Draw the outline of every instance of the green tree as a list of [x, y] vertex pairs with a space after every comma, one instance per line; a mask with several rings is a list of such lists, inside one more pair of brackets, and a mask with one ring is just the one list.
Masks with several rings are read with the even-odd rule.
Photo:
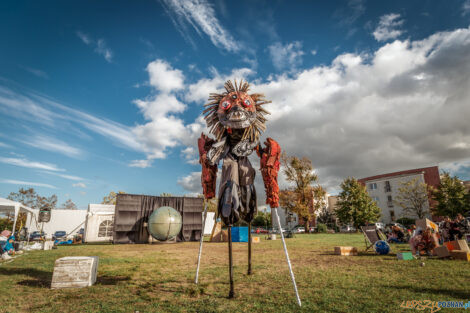
[[367, 223], [376, 222], [380, 216], [380, 210], [367, 192], [365, 187], [354, 178], [346, 178], [341, 185], [342, 190], [339, 195], [335, 213], [341, 223], [348, 224], [352, 223], [357, 229], [361, 226]]
[[434, 214], [440, 216], [448, 216], [454, 219], [458, 213], [465, 214], [470, 208], [470, 197], [468, 192], [462, 182], [457, 176], [451, 177], [450, 174], [445, 172], [441, 177], [441, 181], [437, 189], [433, 191], [433, 198], [438, 202], [433, 211]]
[[[111, 191], [107, 196], [103, 197], [103, 199], [101, 203], [102, 204], [116, 205], [116, 198], [117, 194], [113, 191]], [[122, 191], [118, 191], [118, 194], [124, 194], [126, 193]]]
[[271, 217], [271, 213], [259, 212], [258, 213], [254, 218], [252, 222], [253, 227], [254, 226], [270, 228], [272, 227]]
[[311, 161], [305, 157], [301, 159], [294, 156], [288, 156], [282, 153], [281, 160], [284, 167], [284, 172], [287, 181], [294, 184], [294, 187], [288, 188], [280, 191], [279, 195], [280, 199], [280, 205], [289, 211], [297, 214], [299, 218], [305, 222], [305, 228], [308, 233], [309, 231], [309, 223], [311, 219], [315, 217], [315, 188], [317, 188], [317, 196], [321, 194], [321, 186], [313, 187], [312, 184], [317, 182], [318, 178], [314, 171]]
[[69, 199], [64, 203], [62, 204], [61, 209], [71, 210], [75, 210], [79, 209], [77, 207], [71, 199]]
[[44, 197], [37, 194], [33, 187], [28, 189], [20, 188], [18, 192], [12, 192], [6, 197], [10, 200], [22, 203], [22, 204], [33, 209], [38, 209], [44, 206], [48, 206], [52, 209], [55, 209], [57, 204], [57, 196], [54, 194], [48, 197]]
[[160, 194], [160, 197], [172, 197], [172, 194], [170, 193], [164, 192]]
[[398, 189], [398, 193], [395, 198], [394, 202], [403, 208], [403, 212], [405, 216], [417, 216], [419, 220], [423, 218], [429, 213], [428, 207], [429, 209], [429, 188], [427, 184], [423, 182], [421, 182], [416, 178], [409, 180], [400, 182], [400, 185]]

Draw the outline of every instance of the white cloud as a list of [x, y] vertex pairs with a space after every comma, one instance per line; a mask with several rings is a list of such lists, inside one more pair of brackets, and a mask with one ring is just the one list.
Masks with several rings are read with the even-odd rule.
[[83, 188], [86, 188], [87, 187], [85, 183], [81, 182], [77, 183], [71, 185], [74, 187]]
[[38, 77], [48, 79], [49, 77], [47, 73], [41, 70], [25, 66], [19, 66], [23, 69], [29, 72]]
[[[470, 115], [470, 75], [470, 27], [447, 32], [440, 32], [418, 41], [400, 40], [385, 44], [373, 53], [361, 54], [348, 53], [339, 55], [330, 65], [318, 66], [297, 72], [293, 77], [284, 75], [274, 76], [266, 82], [254, 81], [251, 91], [264, 93], [273, 103], [265, 107], [272, 113], [269, 119], [265, 135], [278, 141], [285, 152], [290, 155], [305, 156], [311, 159], [322, 184], [332, 191], [337, 190], [339, 184], [345, 177], [352, 176], [359, 178], [382, 173], [441, 164], [444, 169], [467, 169], [470, 161], [470, 125], [467, 120]], [[178, 180], [179, 184], [191, 192], [200, 192], [200, 177], [196, 171]], [[207, 97], [208, 89], [216, 90], [220, 85], [208, 83], [209, 79], [202, 79], [192, 86], [202, 86]], [[185, 97], [194, 101], [203, 99], [203, 95], [185, 88], [189, 93]], [[258, 182], [258, 197], [263, 195], [262, 185]]]
[[[67, 131], [75, 135], [79, 135], [83, 133], [78, 127], [84, 127], [89, 130], [105, 137], [113, 141], [116, 145], [125, 147], [132, 150], [142, 152], [143, 150], [132, 131], [132, 128], [107, 119], [97, 117], [87, 113], [71, 108], [45, 96], [25, 91], [18, 92], [0, 85], [0, 113], [29, 123], [41, 124], [59, 132]], [[71, 151], [66, 152], [75, 154], [79, 151]], [[86, 137], [88, 135], [82, 134]]]
[[52, 175], [66, 179], [76, 181], [81, 181], [85, 180], [84, 178], [72, 175], [65, 174], [54, 172], [43, 171], [43, 173], [45, 173], [49, 175]]
[[279, 42], [274, 43], [274, 44], [269, 46], [268, 50], [274, 66], [278, 70], [284, 70], [291, 71], [295, 69], [302, 64], [302, 56], [305, 54], [302, 50], [302, 43], [298, 41], [295, 41], [284, 45]]
[[38, 162], [34, 161], [30, 161], [26, 159], [22, 158], [23, 159], [15, 158], [10, 158], [0, 157], [0, 162], [3, 163], [22, 167], [38, 169], [52, 171], [64, 171], [64, 169], [59, 169], [56, 165], [48, 163]]
[[402, 16], [400, 14], [390, 13], [392, 14], [387, 14], [380, 17], [379, 23], [376, 29], [374, 30], [373, 35], [376, 40], [380, 42], [382, 41], [386, 41], [390, 39], [395, 39], [403, 33], [403, 30], [399, 29], [403, 24], [404, 20], [399, 18]]
[[466, 0], [462, 5], [462, 15], [466, 15], [470, 13], [470, 0]]
[[99, 54], [103, 56], [107, 62], [111, 63], [112, 62], [113, 52], [108, 48], [106, 43], [104, 39], [98, 39], [96, 43], [96, 46], [95, 51]]
[[79, 31], [76, 32], [76, 33], [79, 38], [86, 44], [88, 45], [92, 44], [92, 39], [87, 35]]
[[33, 186], [49, 188], [54, 189], [58, 189], [54, 186], [49, 184], [33, 182], [24, 181], [18, 180], [4, 179], [0, 179], [0, 181], [1, 183], [18, 185]]
[[71, 157], [77, 158], [83, 155], [83, 151], [79, 148], [73, 147], [66, 143], [57, 139], [50, 137], [41, 135], [37, 135], [32, 138], [22, 141], [26, 144], [36, 148], [48, 151], [57, 152], [65, 155]]
[[149, 81], [151, 86], [152, 86], [159, 91], [164, 92], [169, 92], [183, 88], [184, 82], [184, 78], [183, 74], [180, 70], [172, 68], [170, 64], [163, 60], [158, 59], [148, 64], [147, 71], [150, 77]]
[[0, 147], [5, 148], [11, 148], [11, 146], [5, 143], [1, 142], [0, 143]]
[[310, 51], [312, 52], [311, 53], [312, 55], [316, 55], [317, 54], [317, 50], [315, 49]]
[[194, 193], [202, 194], [201, 177], [201, 173], [200, 171], [198, 172], [191, 172], [189, 175], [181, 177], [177, 180], [177, 183], [181, 186], [187, 191]]
[[152, 163], [152, 160], [150, 159], [146, 159], [142, 160], [134, 160], [129, 163], [129, 166], [132, 167], [146, 168], [151, 167]]
[[89, 35], [84, 33], [80, 31], [75, 32], [79, 38], [87, 45], [94, 47], [94, 51], [98, 54], [103, 56], [107, 62], [111, 63], [112, 62], [113, 54], [112, 50], [108, 48], [106, 43], [104, 39], [97, 39], [96, 41], [89, 36]]
[[206, 0], [163, 0], [161, 1], [170, 17], [180, 33], [189, 41], [194, 45], [194, 43], [188, 33], [188, 25], [190, 25], [198, 34], [205, 33], [210, 39], [215, 46], [231, 52], [235, 52], [239, 50], [239, 44], [232, 36], [220, 23], [215, 14], [215, 12], [211, 5]]

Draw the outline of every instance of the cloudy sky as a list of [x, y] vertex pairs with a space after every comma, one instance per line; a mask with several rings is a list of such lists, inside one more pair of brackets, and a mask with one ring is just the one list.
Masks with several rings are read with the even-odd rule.
[[158, 1], [10, 1], [0, 3], [0, 196], [4, 197], [21, 187], [34, 187], [43, 195], [58, 194], [60, 204], [70, 198], [81, 208], [100, 201], [110, 190], [157, 195], [164, 192], [180, 195], [200, 192], [200, 168], [197, 163], [196, 138], [206, 129], [200, 115], [209, 93], [220, 89], [226, 79], [243, 78], [252, 82], [252, 90], [263, 94], [274, 102], [266, 107], [272, 113], [264, 136], [275, 138], [287, 154], [310, 157], [322, 183], [333, 194], [346, 176], [362, 177], [393, 171], [436, 165], [464, 179], [470, 178], [470, 0], [462, 1], [284, 1], [162, 0]]

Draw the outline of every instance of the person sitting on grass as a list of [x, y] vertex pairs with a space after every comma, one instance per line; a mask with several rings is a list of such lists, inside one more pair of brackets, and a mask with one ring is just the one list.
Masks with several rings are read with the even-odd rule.
[[13, 244], [15, 240], [15, 238], [13, 235], [8, 238], [6, 243], [4, 247], [3, 248], [3, 253], [8, 253], [9, 255], [13, 255], [15, 254], [15, 250], [14, 249]]
[[415, 229], [412, 236], [409, 241], [410, 246], [413, 255], [419, 255], [419, 253], [418, 246], [421, 241], [422, 235], [422, 231], [420, 230], [418, 231]]
[[404, 242], [404, 239], [405, 235], [401, 228], [398, 226], [394, 225], [393, 227], [392, 225], [392, 231], [395, 235], [399, 243], [400, 242]]
[[450, 233], [451, 240], [460, 239], [462, 239], [468, 228], [468, 221], [464, 218], [462, 214], [459, 213], [454, 221], [453, 221]]
[[395, 233], [393, 232], [389, 232], [387, 235], [387, 242], [392, 243], [399, 243], [399, 241]]
[[450, 241], [452, 240], [450, 234], [452, 226], [452, 222], [449, 217], [450, 216], [445, 216], [441, 227], [440, 228], [441, 236], [443, 240], [443, 242]]
[[422, 250], [424, 252], [429, 256], [431, 256], [434, 249], [437, 245], [435, 238], [432, 233], [431, 228], [428, 227], [422, 234], [420, 240], [417, 245], [417, 249], [419, 254]]

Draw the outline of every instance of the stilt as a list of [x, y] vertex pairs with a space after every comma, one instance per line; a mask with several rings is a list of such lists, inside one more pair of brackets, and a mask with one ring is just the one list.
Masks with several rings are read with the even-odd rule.
[[290, 273], [291, 278], [296, 296], [298, 305], [301, 306], [301, 301], [298, 292], [294, 275], [288, 253], [283, 234], [282, 230], [279, 216], [277, 213], [277, 208], [273, 208], [276, 216], [276, 218], [280, 232], [281, 238], [283, 245], [288, 265]]
[[205, 203], [206, 201], [203, 216], [203, 223], [201, 232], [199, 249], [197, 265], [195, 280], [195, 284], [198, 284], [198, 275], [200, 266], [200, 262], [202, 251], [203, 240], [204, 236], [204, 231], [207, 214], [208, 200], [206, 198]]
[[232, 247], [232, 239], [231, 226], [228, 226], [228, 236], [229, 256], [229, 269], [230, 283], [230, 287], [229, 298], [234, 298], [234, 291], [233, 272], [233, 266]]
[[252, 242], [251, 225], [251, 221], [248, 225], [248, 270], [247, 274], [250, 275], [252, 274], [252, 266], [251, 262], [252, 252]]

